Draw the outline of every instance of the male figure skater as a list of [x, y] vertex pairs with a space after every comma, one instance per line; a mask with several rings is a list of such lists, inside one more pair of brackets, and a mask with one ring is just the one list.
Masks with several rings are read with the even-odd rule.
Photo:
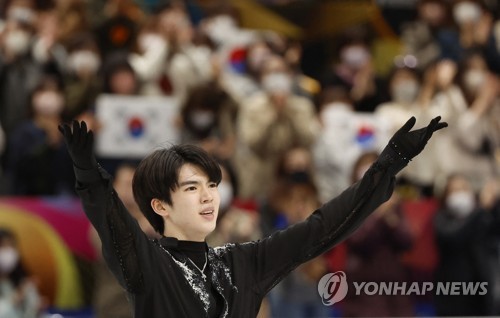
[[437, 117], [426, 127], [410, 132], [416, 120], [412, 117], [392, 138], [378, 159], [358, 182], [317, 210], [306, 220], [258, 241], [213, 248], [207, 246], [204, 239], [215, 227], [220, 200], [217, 187], [222, 176], [218, 164], [202, 149], [189, 145], [179, 145], [155, 151], [141, 161], [136, 171], [133, 182], [134, 196], [145, 216], [162, 238], [158, 240], [149, 240], [122, 204], [112, 187], [110, 177], [97, 163], [93, 153], [93, 135], [84, 122], [73, 122], [72, 128], [66, 124], [60, 126], [73, 163], [77, 181], [77, 189], [86, 214], [100, 235], [105, 260], [122, 286], [128, 291], [135, 315], [140, 318], [181, 317], [255, 317], [266, 294], [294, 268], [326, 251], [352, 233], [368, 215], [392, 195], [396, 174], [414, 157], [421, 152], [434, 132], [448, 125]]

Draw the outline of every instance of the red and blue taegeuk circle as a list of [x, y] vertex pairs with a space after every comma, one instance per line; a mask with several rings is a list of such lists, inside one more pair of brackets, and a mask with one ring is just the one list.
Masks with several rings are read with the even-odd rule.
[[244, 48], [236, 48], [230, 52], [229, 57], [229, 63], [232, 70], [237, 73], [244, 73], [246, 70], [246, 49]]
[[375, 132], [373, 128], [367, 125], [363, 125], [358, 129], [357, 133], [356, 138], [357, 143], [364, 147], [367, 147], [371, 145], [375, 140]]
[[143, 120], [139, 117], [135, 116], [129, 119], [128, 123], [128, 127], [129, 133], [132, 137], [137, 138], [141, 137], [144, 133], [145, 127]]

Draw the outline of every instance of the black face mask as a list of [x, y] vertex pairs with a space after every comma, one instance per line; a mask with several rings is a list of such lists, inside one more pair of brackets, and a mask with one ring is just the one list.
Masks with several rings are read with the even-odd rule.
[[306, 171], [293, 171], [295, 172], [287, 173], [287, 178], [291, 181], [295, 183], [307, 183], [311, 181], [311, 177], [309, 173]]

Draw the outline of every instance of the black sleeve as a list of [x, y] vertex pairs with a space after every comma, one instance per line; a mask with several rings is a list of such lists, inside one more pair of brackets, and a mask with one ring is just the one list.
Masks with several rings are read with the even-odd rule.
[[121, 285], [128, 291], [132, 293], [137, 293], [143, 291], [145, 276], [150, 273], [149, 264], [144, 260], [151, 259], [151, 245], [147, 237], [141, 230], [137, 222], [128, 212], [119, 198], [112, 186], [111, 177], [105, 170], [100, 167], [89, 170], [82, 170], [75, 167], [75, 173], [77, 181], [76, 191], [81, 198], [84, 210], [88, 218], [97, 231], [102, 243], [102, 252], [107, 264]]
[[388, 158], [384, 160], [379, 159], [367, 172], [361, 180], [347, 189], [337, 197], [325, 204], [305, 220], [286, 229], [275, 233], [268, 237], [257, 242], [239, 246], [255, 280], [254, 284], [259, 294], [264, 295], [292, 270], [301, 264], [325, 252], [343, 240], [360, 226], [363, 220], [381, 204], [390, 198], [394, 188], [395, 178], [393, 171], [397, 170], [394, 166], [401, 167], [407, 163]]

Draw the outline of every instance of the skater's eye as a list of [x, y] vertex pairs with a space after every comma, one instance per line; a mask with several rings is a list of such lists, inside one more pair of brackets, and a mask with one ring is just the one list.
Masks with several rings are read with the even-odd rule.
[[211, 188], [217, 188], [217, 184], [215, 183], [210, 183], [209, 186]]
[[186, 187], [186, 191], [192, 191], [196, 190], [196, 187], [195, 186], [191, 186], [187, 188]]

